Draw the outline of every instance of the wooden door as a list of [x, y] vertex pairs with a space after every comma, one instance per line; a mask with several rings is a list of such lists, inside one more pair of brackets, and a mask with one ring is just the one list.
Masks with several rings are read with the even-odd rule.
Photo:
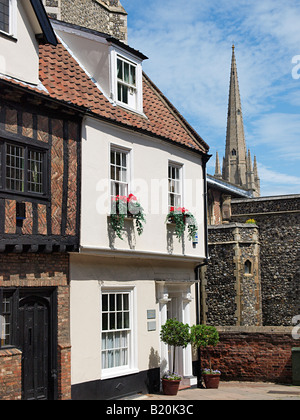
[[49, 357], [50, 351], [50, 308], [47, 300], [40, 297], [32, 296], [21, 300], [19, 308], [20, 332], [20, 345], [22, 352], [22, 396], [24, 400], [47, 400], [49, 395], [50, 363]]

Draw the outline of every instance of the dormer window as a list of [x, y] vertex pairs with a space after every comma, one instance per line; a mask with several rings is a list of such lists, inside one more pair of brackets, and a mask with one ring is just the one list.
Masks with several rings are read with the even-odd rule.
[[119, 51], [116, 47], [111, 50], [111, 97], [116, 104], [137, 112], [142, 113], [143, 111], [142, 96], [142, 69], [141, 60], [124, 51]]
[[0, 0], [0, 33], [2, 32], [8, 35], [15, 35], [15, 27], [14, 29], [16, 18], [15, 19], [16, 5], [16, 0]]
[[118, 95], [118, 101], [128, 105], [135, 108], [136, 86], [136, 65], [133, 64], [119, 57], [117, 59], [117, 73]]

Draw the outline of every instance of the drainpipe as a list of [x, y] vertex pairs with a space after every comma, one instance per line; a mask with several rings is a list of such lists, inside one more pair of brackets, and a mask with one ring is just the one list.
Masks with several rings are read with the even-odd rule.
[[196, 292], [196, 316], [197, 324], [200, 324], [202, 320], [201, 317], [200, 305], [201, 303], [201, 290], [199, 282], [201, 282], [201, 277], [199, 274], [201, 267], [206, 266], [209, 260], [208, 241], [208, 233], [207, 210], [207, 182], [206, 169], [206, 165], [211, 156], [212, 155], [204, 155], [202, 159], [202, 167], [204, 187], [204, 192], [203, 196], [204, 204], [203, 202], [204, 214], [204, 233], [205, 253], [205, 257], [204, 262], [200, 264], [195, 267]]
[[[204, 192], [203, 196], [204, 202], [204, 231], [205, 253], [205, 258], [204, 262], [200, 264], [195, 267], [195, 277], [196, 283], [195, 281], [196, 295], [196, 325], [201, 324], [202, 320], [200, 306], [201, 308], [201, 278], [200, 271], [202, 267], [207, 265], [209, 260], [208, 241], [208, 234], [207, 211], [207, 186], [206, 165], [211, 156], [212, 155], [205, 155], [202, 159], [202, 165], [204, 188]], [[199, 362], [197, 372], [197, 388], [204, 388], [202, 383], [201, 370], [201, 353], [200, 348], [197, 349], [198, 355], [198, 360]]]

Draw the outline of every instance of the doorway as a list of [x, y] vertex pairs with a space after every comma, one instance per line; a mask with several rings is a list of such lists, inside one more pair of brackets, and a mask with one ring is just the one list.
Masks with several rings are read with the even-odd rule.
[[[174, 293], [169, 295], [170, 299], [167, 305], [167, 319], [172, 319], [176, 318], [178, 322], [182, 322], [182, 300], [179, 294]], [[183, 349], [178, 347], [174, 348], [169, 346], [168, 353], [168, 363], [169, 369], [173, 371], [174, 353], [175, 355], [175, 364], [174, 371], [179, 374], [183, 375]]]
[[53, 314], [53, 292], [36, 292], [35, 294], [31, 291], [26, 293], [20, 298], [19, 305], [19, 345], [22, 351], [22, 400], [49, 400], [54, 399], [55, 395], [56, 381], [56, 351], [54, 351], [56, 339], [56, 329]]
[[[157, 293], [159, 305], [159, 323], [160, 327], [165, 324], [166, 320], [171, 318], [175, 318], [180, 322], [186, 323], [190, 325], [190, 313], [191, 303], [193, 300], [191, 293], [192, 283], [186, 282], [167, 282], [159, 281], [157, 284]], [[180, 348], [175, 348], [175, 372], [185, 378], [188, 378], [187, 383], [190, 382], [190, 378], [192, 377], [192, 356], [191, 345], [189, 344], [186, 349]], [[173, 370], [173, 360], [174, 354], [173, 349], [161, 341], [161, 374], [168, 370]]]

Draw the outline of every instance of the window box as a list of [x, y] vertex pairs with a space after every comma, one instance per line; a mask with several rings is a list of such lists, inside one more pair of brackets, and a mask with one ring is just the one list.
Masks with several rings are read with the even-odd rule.
[[111, 213], [110, 218], [110, 223], [112, 228], [116, 233], [119, 238], [123, 240], [122, 231], [124, 227], [125, 219], [130, 219], [135, 220], [138, 235], [142, 234], [144, 229], [143, 225], [146, 221], [143, 209], [136, 197], [132, 193], [128, 196], [120, 196], [112, 197]]
[[178, 208], [171, 206], [168, 214], [166, 218], [166, 223], [171, 223], [175, 225], [175, 235], [180, 241], [184, 234], [187, 226], [189, 239], [194, 241], [197, 234], [198, 228], [196, 220], [192, 213], [183, 207], [184, 208], [178, 207]]

